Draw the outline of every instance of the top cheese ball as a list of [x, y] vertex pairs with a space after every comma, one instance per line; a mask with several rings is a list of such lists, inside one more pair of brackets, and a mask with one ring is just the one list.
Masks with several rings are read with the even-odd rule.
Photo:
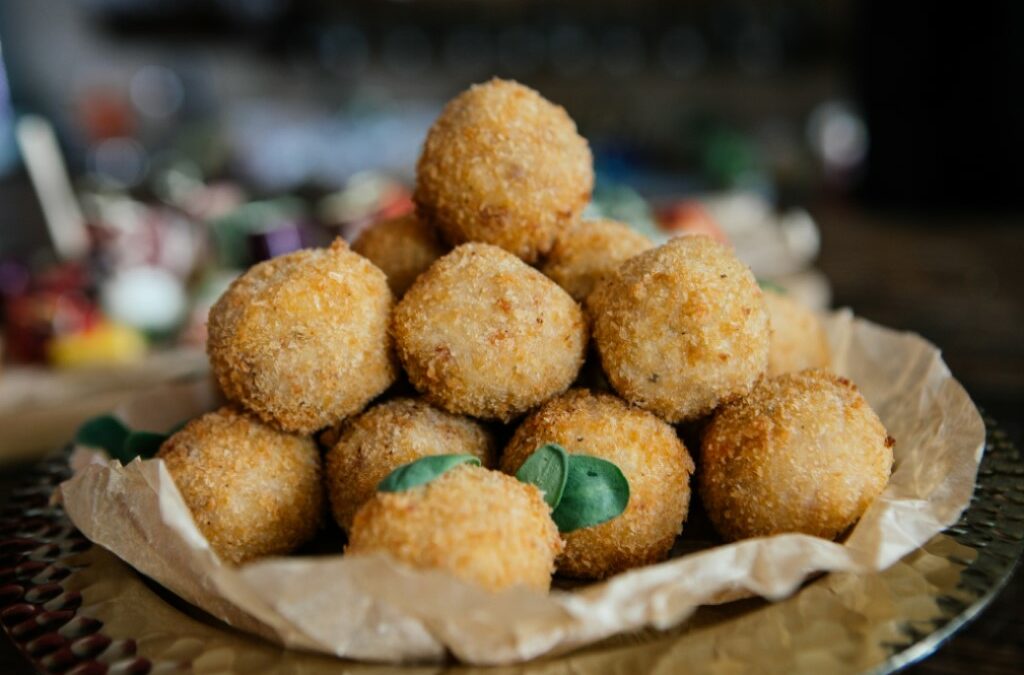
[[590, 197], [594, 181], [591, 152], [585, 139], [578, 135], [575, 124], [563, 108], [551, 103], [531, 89], [514, 82], [496, 79], [474, 86], [450, 101], [429, 131], [417, 167], [417, 181], [414, 198], [420, 215], [436, 226], [453, 245], [473, 241], [495, 244], [532, 263], [549, 251], [559, 231], [577, 222]]

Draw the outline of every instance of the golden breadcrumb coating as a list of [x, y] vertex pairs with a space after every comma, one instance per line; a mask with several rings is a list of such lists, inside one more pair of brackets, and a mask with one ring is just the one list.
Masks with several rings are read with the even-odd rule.
[[398, 354], [413, 385], [433, 403], [453, 413], [507, 421], [569, 388], [583, 363], [589, 333], [580, 306], [556, 284], [509, 253], [492, 245], [473, 243], [457, 247], [420, 276], [399, 303], [394, 311], [393, 330]]
[[229, 406], [194, 419], [164, 442], [156, 456], [163, 461], [190, 510], [196, 524], [220, 558], [236, 565], [261, 556], [286, 554], [313, 537], [322, 523], [325, 502], [319, 451], [311, 438], [279, 431], [265, 424], [251, 414]]
[[810, 309], [792, 298], [766, 288], [763, 292], [771, 330], [768, 366], [768, 376], [775, 376], [791, 372], [796, 372], [810, 368], [827, 368], [830, 363], [830, 351], [824, 327], [816, 314]]
[[352, 250], [368, 259], [386, 274], [389, 286], [396, 297], [401, 297], [417, 277], [449, 249], [439, 239], [435, 229], [411, 213], [375, 223], [361, 234], [352, 245]]
[[460, 465], [427, 484], [403, 492], [379, 493], [359, 509], [354, 518], [346, 554], [384, 552], [413, 567], [443, 569], [464, 580], [494, 591], [516, 586], [546, 591], [549, 587], [555, 559], [564, 546], [540, 490], [501, 473], [480, 467]]
[[766, 371], [770, 329], [761, 291], [750, 270], [725, 247], [704, 236], [684, 236], [627, 260], [615, 273], [601, 281], [587, 300], [587, 309], [593, 321], [593, 337], [606, 375], [615, 391], [626, 400], [655, 413], [671, 423], [693, 420], [710, 413], [717, 405], [745, 394]]
[[852, 382], [823, 370], [809, 370], [764, 380], [749, 395], [718, 410], [703, 433], [699, 487], [704, 506], [717, 530], [729, 541], [796, 531], [832, 540], [852, 525], [887, 485], [893, 463], [892, 438]]
[[689, 478], [694, 471], [693, 460], [671, 426], [652, 414], [630, 405], [610, 394], [595, 394], [583, 389], [575, 389], [550, 401], [527, 417], [517, 430], [502, 456], [501, 465], [503, 471], [513, 475], [537, 448], [548, 443], [558, 443], [570, 453], [588, 455], [609, 460], [621, 469], [631, 487], [628, 506], [621, 515], [604, 523], [563, 534], [566, 544], [565, 552], [557, 561], [559, 572], [573, 577], [602, 578], [636, 567], [664, 560], [681, 531], [688, 512], [690, 496]]
[[494, 467], [495, 455], [494, 439], [480, 424], [468, 418], [454, 415], [438, 409], [423, 401], [406, 398], [399, 398], [372, 407], [346, 423], [338, 440], [326, 455], [326, 473], [328, 493], [335, 519], [342, 528], [349, 529], [356, 510], [375, 494], [378, 484], [396, 468], [429, 455], [454, 454], [472, 454], [479, 458], [485, 467]]
[[308, 434], [360, 411], [395, 380], [397, 370], [388, 328], [394, 300], [384, 274], [366, 259], [350, 251], [340, 238], [330, 248], [301, 250], [256, 265], [234, 282], [210, 311], [207, 349], [214, 374], [225, 395], [283, 430]]
[[551, 103], [531, 89], [514, 82], [493, 79], [487, 83], [475, 85], [450, 101], [429, 131], [417, 167], [417, 178], [414, 200], [421, 216], [439, 228], [452, 245], [476, 240], [497, 245], [532, 263], [548, 252], [558, 232], [576, 222], [590, 198], [594, 180], [591, 153], [587, 142], [577, 133], [575, 124], [563, 108]]
[[615, 271], [622, 262], [655, 246], [652, 241], [627, 225], [614, 220], [600, 219], [596, 220], [585, 220], [559, 234], [541, 270], [578, 301], [583, 302], [600, 279]]

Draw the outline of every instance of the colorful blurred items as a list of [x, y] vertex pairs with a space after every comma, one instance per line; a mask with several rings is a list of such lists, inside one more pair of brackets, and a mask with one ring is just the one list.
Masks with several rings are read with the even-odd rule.
[[210, 223], [220, 266], [228, 268], [245, 268], [262, 259], [314, 244], [317, 237], [308, 223], [305, 203], [301, 199], [291, 196], [283, 196], [278, 198], [244, 203]]
[[147, 342], [145, 336], [139, 331], [127, 326], [102, 321], [87, 329], [65, 335], [56, 336], [46, 344], [49, 363], [58, 368], [71, 368], [132, 363], [140, 361], [147, 353]]
[[665, 204], [655, 210], [655, 218], [661, 230], [670, 235], [703, 235], [708, 236], [725, 245], [731, 245], [728, 237], [699, 201], [694, 199], [686, 199]]
[[167, 336], [177, 329], [185, 318], [187, 307], [187, 298], [183, 281], [165, 268], [152, 266], [136, 266], [118, 270], [102, 282], [100, 289], [101, 305], [106, 316], [112, 321], [144, 332], [158, 338]]
[[208, 270], [196, 285], [191, 301], [191, 307], [187, 321], [179, 336], [181, 342], [188, 345], [201, 346], [205, 345], [207, 338], [207, 327], [209, 310], [237, 277], [241, 274], [241, 270]]
[[229, 181], [204, 182], [202, 171], [197, 163], [188, 160], [180, 159], [160, 164], [153, 172], [151, 183], [153, 191], [160, 200], [180, 210], [197, 221], [211, 221], [226, 215], [246, 202], [246, 193], [239, 184]]
[[160, 267], [183, 279], [191, 275], [201, 261], [206, 247], [206, 234], [203, 227], [176, 210], [159, 205], [152, 205], [134, 200], [122, 193], [91, 192], [83, 195], [83, 206], [88, 218], [95, 248], [101, 264], [109, 271], [139, 266]]
[[591, 202], [584, 211], [584, 218], [591, 219], [606, 218], [620, 221], [629, 225], [638, 231], [656, 241], [663, 241], [666, 237], [660, 233], [650, 205], [642, 195], [629, 185], [599, 179], [593, 193]]
[[130, 99], [118, 88], [99, 85], [85, 87], [75, 100], [76, 121], [87, 139], [94, 142], [117, 137], [130, 137], [134, 135], [136, 124], [135, 116]]
[[716, 186], [722, 188], [729, 188], [748, 185], [757, 177], [759, 170], [758, 154], [753, 139], [728, 127], [713, 123], [696, 135], [699, 140], [699, 149], [701, 173]]
[[75, 263], [60, 264], [33, 278], [27, 268], [16, 270], [17, 263], [6, 263], [5, 267], [3, 292], [5, 347], [6, 357], [13, 362], [45, 362], [49, 343], [55, 338], [87, 330], [100, 322], [100, 313], [90, 298], [90, 279], [87, 269]]
[[403, 183], [385, 174], [372, 171], [365, 171], [353, 175], [346, 183], [343, 189], [325, 196], [319, 203], [317, 210], [320, 221], [337, 232], [349, 242], [353, 241], [371, 224], [380, 220], [402, 215], [414, 209], [410, 189]]

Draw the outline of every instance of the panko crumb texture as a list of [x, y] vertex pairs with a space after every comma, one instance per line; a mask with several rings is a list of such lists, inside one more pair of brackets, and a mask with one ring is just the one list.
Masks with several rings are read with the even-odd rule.
[[543, 273], [556, 282], [576, 300], [582, 302], [587, 297], [599, 280], [612, 273], [627, 259], [654, 247], [650, 239], [621, 222], [605, 219], [584, 220], [559, 234], [541, 269]]
[[414, 200], [420, 215], [440, 229], [453, 246], [470, 240], [495, 244], [531, 263], [548, 252], [558, 232], [578, 221], [593, 189], [592, 157], [587, 141], [578, 134], [575, 124], [563, 108], [548, 101], [533, 90], [515, 82], [496, 79], [473, 86], [449, 102], [428, 133], [418, 164]]
[[791, 297], [766, 289], [763, 293], [769, 317], [771, 333], [768, 368], [768, 376], [775, 376], [791, 372], [797, 372], [809, 368], [826, 368], [830, 362], [830, 351], [826, 333], [821, 321], [812, 310]]
[[465, 417], [450, 414], [423, 401], [407, 398], [398, 398], [374, 406], [344, 424], [338, 439], [326, 455], [326, 476], [329, 496], [334, 516], [339, 525], [346, 530], [351, 527], [353, 517], [358, 508], [375, 494], [378, 485], [389, 473], [401, 466], [427, 456], [446, 454], [470, 454], [476, 456], [485, 467], [494, 467], [496, 450], [493, 437], [480, 423]]
[[165, 464], [201, 532], [221, 559], [236, 564], [262, 556], [286, 554], [312, 537], [322, 524], [325, 498], [321, 477], [321, 457], [312, 439], [279, 431], [259, 421], [255, 416], [232, 407], [225, 407], [195, 419], [165, 441], [157, 455]]
[[563, 543], [539, 490], [496, 471], [463, 465], [447, 472], [428, 484], [402, 492], [379, 493], [356, 513], [346, 554], [384, 552], [413, 567], [446, 570], [458, 577], [493, 591], [519, 586], [545, 591], [549, 588], [555, 557], [562, 551]]
[[575, 389], [550, 401], [527, 417], [518, 428], [503, 454], [501, 465], [504, 471], [512, 475], [539, 446], [556, 442], [569, 452], [603, 458], [617, 464], [629, 482], [630, 496], [626, 511], [605, 523], [564, 534], [567, 549], [557, 563], [560, 573], [580, 578], [602, 578], [636, 567], [665, 560], [687, 517], [691, 492], [688, 480], [694, 471], [694, 462], [672, 427], [651, 413], [629, 405], [614, 395], [593, 393], [584, 389]]
[[385, 273], [390, 287], [396, 297], [401, 297], [418, 276], [447, 251], [448, 247], [441, 242], [435, 229], [414, 214], [411, 213], [378, 222], [362, 232], [352, 245], [352, 250], [368, 259]]
[[769, 324], [761, 291], [750, 270], [722, 245], [705, 236], [683, 236], [625, 261], [614, 274], [601, 281], [587, 300], [587, 308], [593, 322], [593, 337], [605, 372], [614, 390], [627, 401], [653, 412], [672, 423], [695, 420], [707, 414], [722, 403], [743, 396], [766, 372], [769, 344]]
[[340, 238], [330, 248], [301, 250], [260, 263], [238, 278], [210, 310], [208, 352], [212, 369], [224, 394], [282, 430], [309, 433], [335, 423], [361, 410], [395, 380], [397, 372], [388, 326], [394, 300], [383, 272], [361, 256], [352, 252]]
[[893, 439], [853, 383], [824, 370], [809, 370], [764, 380], [747, 397], [720, 408], [702, 434], [700, 491], [707, 513], [721, 534], [729, 540], [798, 531], [832, 540], [849, 528], [887, 485], [893, 462]]
[[461, 245], [439, 260], [416, 281], [396, 307], [393, 320], [393, 330], [398, 354], [412, 384], [431, 402], [453, 413], [507, 421], [567, 389], [576, 377], [584, 359], [589, 332], [580, 306], [551, 280], [502, 249], [487, 244], [474, 243]]

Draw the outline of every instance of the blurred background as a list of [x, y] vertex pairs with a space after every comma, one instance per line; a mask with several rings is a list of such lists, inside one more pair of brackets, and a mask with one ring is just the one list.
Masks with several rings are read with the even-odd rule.
[[[351, 239], [377, 219], [409, 210], [414, 166], [424, 134], [446, 100], [473, 82], [496, 76], [518, 79], [567, 108], [594, 149], [598, 181], [589, 214], [618, 218], [655, 237], [707, 231], [729, 239], [757, 275], [817, 308], [849, 306], [870, 320], [923, 334], [943, 348], [947, 362], [976, 400], [1019, 440], [1024, 392], [1024, 87], [1024, 4], [1012, 2], [934, 3], [861, 0], [543, 2], [528, 0], [3, 0], [0, 4], [0, 422], [5, 480], [24, 462], [64, 442], [80, 419], [111, 407], [144, 386], [205, 371], [205, 317], [210, 305], [237, 274], [259, 260], [341, 236]], [[963, 662], [1020, 664], [1020, 641], [1007, 636], [1005, 623], [982, 629], [984, 660], [968, 654]]]
[[[76, 419], [84, 409], [110, 404], [104, 395], [203, 370], [206, 310], [235, 275], [258, 260], [341, 236], [351, 239], [374, 220], [408, 210], [415, 163], [424, 134], [446, 100], [470, 84], [496, 76], [518, 79], [566, 107], [594, 148], [598, 182], [589, 214], [619, 218], [655, 237], [708, 229], [729, 239], [758, 276], [818, 308], [848, 305], [874, 321], [924, 334], [945, 349], [948, 361], [977, 399], [1013, 424], [1022, 399], [1022, 200], [1024, 145], [1024, 5], [1009, 2], [973, 3], [968, 11], [920, 2], [612, 2], [231, 0], [7, 0], [0, 4], [0, 309], [3, 325], [0, 411], [18, 416], [54, 406]], [[39, 430], [30, 425], [26, 443], [39, 443]], [[46, 424], [55, 438], [66, 429]]]

